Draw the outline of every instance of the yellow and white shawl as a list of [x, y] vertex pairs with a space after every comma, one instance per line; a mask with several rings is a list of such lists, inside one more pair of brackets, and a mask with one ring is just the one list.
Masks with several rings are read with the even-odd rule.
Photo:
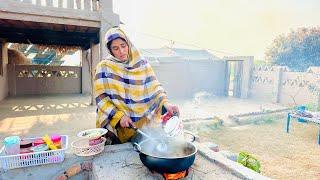
[[109, 53], [108, 57], [97, 65], [94, 84], [94, 91], [97, 107], [97, 116], [96, 127], [105, 127], [110, 124], [114, 128], [124, 114], [129, 117], [135, 122], [139, 121], [141, 118], [146, 117], [150, 120], [164, 103], [168, 100], [165, 92], [155, 75], [152, 68], [146, 59], [143, 58], [122, 30], [118, 28], [111, 28], [106, 34], [106, 43], [119, 37], [125, 39], [129, 47], [129, 59], [127, 62], [123, 62], [111, 55], [110, 51], [106, 48]]

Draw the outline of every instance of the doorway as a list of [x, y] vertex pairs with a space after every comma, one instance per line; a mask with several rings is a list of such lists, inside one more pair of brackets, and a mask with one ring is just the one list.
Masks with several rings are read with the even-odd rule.
[[240, 98], [241, 96], [241, 85], [243, 65], [243, 61], [241, 60], [228, 60], [227, 63], [227, 79], [226, 77], [227, 83], [226, 94], [227, 96]]

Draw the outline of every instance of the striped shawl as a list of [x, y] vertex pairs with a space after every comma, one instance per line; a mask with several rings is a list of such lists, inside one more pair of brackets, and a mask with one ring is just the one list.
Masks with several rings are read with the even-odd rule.
[[112, 37], [117, 37], [119, 36], [123, 38], [127, 41], [129, 48], [129, 58], [128, 62], [121, 62], [111, 54], [107, 48], [106, 48], [110, 55], [104, 60], [103, 60], [97, 65], [94, 84], [94, 91], [97, 107], [97, 116], [96, 127], [103, 127], [110, 125], [114, 128], [124, 114], [129, 117], [135, 122], [139, 121], [141, 118], [146, 117], [150, 119], [155, 116], [159, 109], [167, 100], [166, 94], [160, 83], [158, 81], [148, 61], [143, 58], [138, 51], [132, 44], [123, 31], [118, 28], [111, 28], [106, 35], [106, 42], [113, 40]]

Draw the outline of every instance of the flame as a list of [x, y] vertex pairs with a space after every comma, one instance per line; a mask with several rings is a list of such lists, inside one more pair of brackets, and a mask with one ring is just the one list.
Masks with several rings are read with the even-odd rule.
[[166, 180], [175, 180], [183, 178], [187, 176], [187, 170], [179, 172], [173, 174], [165, 173], [163, 175]]

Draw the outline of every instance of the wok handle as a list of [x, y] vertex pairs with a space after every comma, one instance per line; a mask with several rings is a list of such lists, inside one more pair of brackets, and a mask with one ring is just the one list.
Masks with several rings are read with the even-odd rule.
[[188, 134], [192, 136], [192, 140], [189, 142], [194, 143], [192, 142], [196, 141], [196, 136], [190, 131], [186, 131], [185, 129], [184, 134]]
[[133, 144], [133, 148], [135, 151], [140, 153], [141, 151], [141, 147], [138, 143], [134, 142]]
[[138, 130], [138, 129], [135, 125], [130, 123], [129, 126], [130, 128], [136, 131]]

